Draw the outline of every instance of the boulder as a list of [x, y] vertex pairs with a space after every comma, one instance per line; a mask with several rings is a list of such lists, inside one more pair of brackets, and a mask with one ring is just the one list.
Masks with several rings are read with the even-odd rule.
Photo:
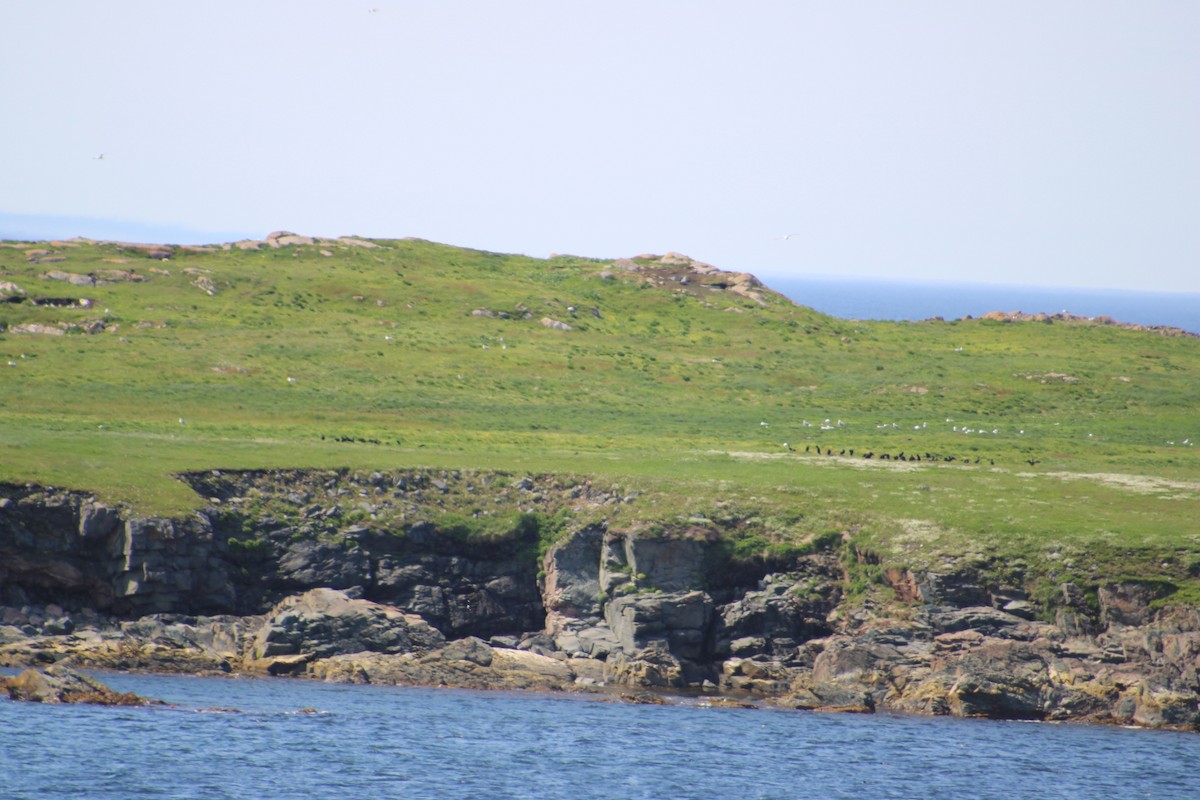
[[111, 622], [100, 624], [88, 623], [86, 615], [77, 614], [74, 633], [68, 637], [47, 638], [36, 643], [40, 648], [53, 647], [57, 658], [62, 658], [74, 666], [103, 669], [171, 671], [192, 674], [229, 673], [241, 663], [241, 651], [261, 622], [261, 618], [224, 616], [206, 617], [191, 617], [169, 614], [150, 615], [114, 626]]
[[934, 669], [954, 679], [947, 692], [947, 701], [950, 712], [960, 716], [980, 716], [1005, 719], [1044, 719], [1047, 709], [1042, 695], [1049, 682], [1048, 659], [1052, 656], [1047, 643], [1036, 644], [992, 638], [961, 655], [935, 660]]
[[586, 658], [603, 659], [620, 646], [615, 635], [605, 622], [598, 620], [568, 619], [556, 628], [556, 632], [552, 638], [554, 649], [550, 653], [557, 651], [574, 658]]
[[286, 231], [277, 231], [269, 234], [265, 240], [267, 244], [273, 248], [277, 248], [292, 245], [313, 245], [314, 241], [313, 237], [294, 233]]
[[1037, 610], [1032, 604], [1025, 600], [1017, 599], [1005, 602], [1002, 607], [1002, 610], [1008, 613], [1028, 620], [1032, 620], [1036, 618]]
[[66, 703], [79, 703], [122, 706], [140, 706], [156, 703], [135, 694], [115, 692], [96, 679], [61, 665], [52, 665], [42, 670], [28, 669], [17, 676], [3, 679], [2, 686], [12, 700], [53, 704]]
[[633, 687], [681, 687], [685, 685], [683, 664], [666, 648], [657, 642], [632, 654], [620, 650], [610, 654], [605, 663], [604, 676], [607, 681]]
[[42, 626], [41, 633], [45, 636], [62, 636], [69, 635], [75, 631], [75, 624], [69, 615], [64, 615], [46, 621]]
[[484, 667], [492, 665], [494, 658], [494, 651], [492, 647], [476, 637], [467, 637], [449, 643], [442, 648], [441, 657], [446, 660], [455, 661], [468, 661]]
[[61, 324], [53, 325], [47, 325], [39, 323], [21, 323], [23, 324], [14, 325], [9, 328], [9, 333], [23, 333], [27, 334], [61, 336], [66, 333], [67, 327]]
[[103, 540], [116, 531], [120, 521], [119, 512], [101, 503], [95, 502], [87, 502], [80, 506], [78, 531], [81, 538], [89, 540]]
[[365, 249], [375, 249], [380, 246], [369, 240], [358, 237], [346, 236], [342, 236], [337, 238], [337, 242], [343, 245], [357, 247]]
[[832, 694], [851, 686], [860, 692], [863, 688], [876, 689], [887, 687], [890, 665], [901, 660], [899, 651], [895, 646], [839, 637], [828, 642], [815, 660], [812, 671], [813, 686], [822, 688], [826, 693]]
[[424, 653], [411, 652], [397, 655], [369, 652], [343, 654], [307, 663], [307, 675], [331, 682], [400, 685], [426, 685], [476, 689], [565, 689], [575, 685], [577, 674], [563, 661], [525, 650], [501, 649], [492, 648], [481, 640], [469, 637], [449, 643], [444, 647]]
[[1166, 726], [1196, 730], [1200, 730], [1200, 709], [1198, 709], [1198, 698], [1194, 692], [1181, 692], [1162, 689], [1153, 689], [1143, 684], [1136, 692], [1136, 701], [1132, 719], [1135, 724], [1151, 727], [1159, 727]]
[[722, 664], [721, 685], [726, 688], [772, 696], [783, 694], [790, 690], [791, 685], [798, 675], [798, 671], [773, 661], [744, 658], [731, 658]]
[[171, 258], [175, 252], [175, 248], [169, 245], [140, 243], [114, 242], [124, 249], [133, 251], [148, 258], [156, 260], [163, 260]]
[[281, 656], [303, 655], [312, 658], [326, 658], [335, 655], [367, 651], [394, 654], [431, 649], [442, 645], [445, 637], [419, 617], [404, 613], [395, 608], [347, 596], [344, 592], [332, 589], [315, 589], [300, 595], [289, 597], [275, 606], [255, 635], [249, 656], [252, 662], [261, 662]]
[[89, 275], [74, 273], [70, 273], [60, 270], [53, 270], [40, 276], [44, 280], [52, 280], [68, 282], [73, 285], [82, 286], [91, 286], [95, 285], [95, 281], [93, 277]]

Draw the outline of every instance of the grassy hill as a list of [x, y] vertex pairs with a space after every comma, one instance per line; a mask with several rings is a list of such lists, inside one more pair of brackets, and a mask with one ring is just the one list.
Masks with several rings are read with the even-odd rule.
[[468, 250], [415, 240], [307, 240], [301, 237], [248, 248], [147, 248], [90, 242], [5, 243], [0, 250], [0, 365], [0, 479], [86, 489], [147, 512], [178, 513], [204, 502], [173, 474], [199, 469], [436, 467], [569, 474], [620, 485], [644, 500], [615, 512], [629, 523], [702, 517], [752, 521], [764, 541], [800, 542], [832, 530], [847, 531], [887, 562], [918, 566], [951, 557], [1027, 564], [1060, 576], [1164, 578], [1190, 598], [1200, 573], [1200, 436], [1200, 339], [1073, 321], [860, 322], [837, 319], [797, 305], [744, 277], [710, 270], [681, 258], [609, 261], [565, 256], [546, 260]]

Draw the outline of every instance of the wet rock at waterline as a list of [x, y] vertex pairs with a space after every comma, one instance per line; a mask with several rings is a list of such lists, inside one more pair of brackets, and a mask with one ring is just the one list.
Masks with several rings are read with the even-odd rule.
[[116, 692], [94, 678], [60, 665], [52, 665], [42, 670], [28, 669], [16, 676], [0, 679], [0, 687], [11, 700], [51, 704], [76, 703], [117, 706], [141, 706], [159, 703], [131, 693]]

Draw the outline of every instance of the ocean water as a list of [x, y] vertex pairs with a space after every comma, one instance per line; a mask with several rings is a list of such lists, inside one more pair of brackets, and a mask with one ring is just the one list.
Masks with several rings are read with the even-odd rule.
[[993, 311], [1037, 313], [1056, 313], [1064, 310], [1083, 316], [1107, 315], [1121, 322], [1178, 327], [1194, 333], [1200, 333], [1200, 294], [1126, 291], [1120, 290], [1009, 286], [978, 283], [927, 283], [856, 279], [760, 276], [765, 284], [796, 302], [834, 316], [853, 319], [922, 320], [940, 316], [947, 320], [980, 315]]
[[173, 708], [118, 708], [37, 705], [0, 700], [0, 794], [5, 800], [171, 798], [337, 798], [375, 800], [390, 798], [672, 798], [1005, 798], [1194, 798], [1200, 796], [1200, 735], [1099, 727], [893, 716], [863, 716], [699, 707], [627, 705], [567, 696], [331, 685], [294, 679], [237, 679], [106, 674], [99, 676], [113, 688], [168, 700]]

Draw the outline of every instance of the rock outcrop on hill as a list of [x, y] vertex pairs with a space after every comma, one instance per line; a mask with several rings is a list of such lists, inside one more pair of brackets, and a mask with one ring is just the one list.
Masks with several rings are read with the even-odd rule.
[[1034, 313], [1018, 312], [992, 311], [980, 315], [980, 319], [1004, 322], [1039, 322], [1044, 323], [1067, 322], [1082, 322], [1144, 332], [1151, 332], [1167, 336], [1198, 337], [1200, 333], [1188, 331], [1175, 326], [1157, 325], [1146, 325], [1119, 321], [1108, 315], [1086, 316], [1063, 311], [1051, 313], [1042, 312]]
[[188, 478], [211, 502], [205, 510], [183, 519], [138, 517], [75, 493], [30, 486], [0, 486], [0, 663], [210, 672], [248, 671], [337, 681], [506, 688], [700, 691], [805, 709], [872, 710], [1020, 719], [1097, 721], [1190, 729], [1200, 728], [1200, 611], [1189, 607], [1160, 607], [1161, 588], [1137, 582], [1059, 586], [1056, 596], [1034, 600], [1024, 585], [1002, 585], [970, 566], [923, 572], [896, 567], [881, 573], [895, 601], [884, 604], [854, 589], [849, 572], [869, 555], [838, 538], [769, 559], [734, 559], [721, 529], [689, 522], [649, 532], [612, 527], [600, 514], [560, 536], [539, 561], [536, 526], [495, 537], [466, 535], [450, 524], [402, 518], [456, 493], [485, 494], [529, 512], [584, 503], [596, 508], [629, 501], [618, 492], [529, 476], [515, 481], [455, 473], [208, 473]]
[[[706, 291], [723, 290], [748, 299], [759, 305], [766, 305], [765, 295], [781, 296], [764, 286], [760, 280], [750, 273], [727, 271], [676, 252], [669, 252], [664, 255], [643, 254], [630, 258], [618, 259], [611, 264], [612, 268], [640, 274], [645, 282], [662, 287], [672, 287], [676, 291], [706, 297]], [[612, 276], [611, 272], [606, 270], [605, 275]]]

